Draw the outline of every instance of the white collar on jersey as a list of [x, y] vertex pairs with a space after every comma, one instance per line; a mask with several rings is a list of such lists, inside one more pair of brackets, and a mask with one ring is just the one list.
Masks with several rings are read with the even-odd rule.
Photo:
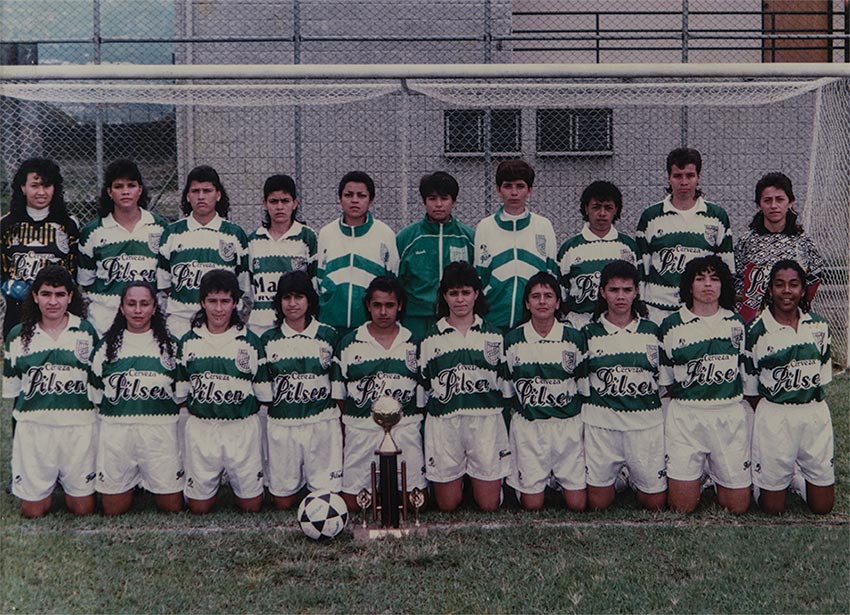
[[[775, 333], [783, 329], [789, 329], [791, 327], [778, 323], [768, 308], [766, 309], [760, 314], [767, 332]], [[807, 322], [812, 320], [810, 314], [803, 312], [798, 307], [799, 323]]]
[[[154, 218], [151, 212], [143, 208], [140, 207], [141, 217], [136, 226], [140, 225], [146, 225], [154, 222]], [[118, 222], [116, 221], [112, 212], [110, 212], [107, 216], [102, 219], [102, 225], [106, 228], [113, 228], [119, 226]]]
[[636, 332], [641, 317], [637, 317], [625, 326], [622, 328], [610, 322], [607, 318], [607, 314], [604, 314], [598, 319], [608, 334], [614, 334], [620, 331], [626, 331], [632, 333]]
[[304, 330], [300, 332], [296, 331], [287, 325], [285, 321], [280, 325], [280, 329], [284, 337], [289, 337], [302, 336], [315, 338], [319, 327], [319, 322], [314, 316]]
[[[448, 330], [455, 330], [447, 321], [446, 317], [442, 317], [444, 318], [439, 319], [436, 324], [438, 331], [442, 333]], [[478, 326], [479, 327], [483, 324], [483, 320], [477, 313], [474, 317], [474, 320], [471, 326], [474, 327]]]
[[591, 242], [596, 241], [612, 241], [618, 239], [619, 233], [613, 224], [612, 225], [608, 233], [604, 237], [599, 237], [590, 230], [589, 225], [586, 222], [582, 229], [581, 234], [584, 239]]
[[[356, 331], [355, 336], [357, 340], [370, 343], [379, 346], [380, 348], [384, 348], [372, 335], [368, 329], [368, 322], [359, 326]], [[400, 344], [408, 342], [413, 334], [399, 322], [399, 331], [392, 343], [390, 349], [394, 348]]]
[[701, 212], [707, 212], [707, 207], [703, 197], [697, 197], [695, 205], [690, 209], [683, 211], [676, 208], [672, 205], [672, 200], [670, 195], [667, 195], [662, 202], [662, 209], [663, 213], [668, 213], [672, 212], [686, 215]]
[[189, 230], [194, 230], [204, 228], [214, 230], [219, 230], [224, 220], [216, 213], [209, 223], [205, 225], [203, 225], [195, 219], [191, 212], [187, 217], [187, 226]]
[[552, 328], [546, 336], [541, 336], [534, 328], [530, 320], [523, 324], [525, 337], [528, 342], [538, 342], [542, 340], [560, 341], [563, 335], [563, 331], [564, 325], [556, 320], [554, 323]]
[[721, 307], [719, 308], [717, 313], [709, 317], [699, 316], [695, 314], [685, 306], [683, 306], [679, 309], [683, 323], [687, 323], [699, 318], [704, 320], [721, 319], [727, 318], [733, 315], [731, 311]]

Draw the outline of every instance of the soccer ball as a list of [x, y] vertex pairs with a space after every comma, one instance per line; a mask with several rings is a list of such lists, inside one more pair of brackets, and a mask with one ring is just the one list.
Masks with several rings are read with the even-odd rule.
[[299, 505], [297, 513], [298, 524], [305, 535], [315, 540], [325, 540], [337, 536], [345, 527], [349, 517], [346, 503], [341, 496], [326, 490], [310, 492]]

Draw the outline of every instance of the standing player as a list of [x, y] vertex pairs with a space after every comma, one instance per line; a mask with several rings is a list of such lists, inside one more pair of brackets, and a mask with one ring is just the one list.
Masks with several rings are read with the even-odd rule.
[[589, 507], [595, 510], [605, 510], [613, 503], [615, 496], [615, 479], [624, 466], [628, 468], [630, 482], [636, 489], [636, 499], [641, 506], [649, 510], [660, 510], [665, 506], [667, 485], [665, 463], [664, 427], [658, 388], [659, 350], [656, 325], [647, 319], [646, 308], [638, 296], [639, 275], [636, 267], [630, 262], [616, 259], [603, 268], [599, 284], [599, 296], [592, 321], [583, 328], [586, 351], [582, 387], [585, 398], [582, 408], [582, 419], [585, 425], [585, 453], [586, 457]]
[[258, 512], [262, 504], [264, 487], [261, 448], [261, 433], [258, 415], [258, 403], [268, 403], [270, 399], [268, 383], [265, 379], [265, 356], [259, 339], [243, 326], [236, 309], [241, 293], [236, 273], [215, 269], [208, 272], [201, 278], [199, 292], [201, 309], [196, 313], [191, 330], [180, 340], [178, 358], [177, 402], [188, 406], [190, 414], [185, 428], [184, 459], [186, 482], [184, 491], [189, 509], [196, 514], [208, 513], [214, 504], [223, 473], [227, 473], [238, 507], [244, 512]]
[[94, 352], [89, 377], [89, 394], [92, 401], [99, 409], [99, 428], [97, 452], [97, 487], [105, 515], [118, 515], [127, 512], [132, 505], [134, 489], [139, 485], [153, 493], [157, 506], [165, 512], [179, 512], [183, 506], [183, 469], [178, 438], [178, 408], [174, 401], [176, 369], [176, 341], [168, 335], [164, 318], [156, 302], [155, 290], [148, 281], [133, 280], [125, 285], [119, 298], [119, 307], [113, 323]]
[[753, 482], [760, 491], [757, 502], [766, 513], [776, 515], [784, 513], [786, 493], [797, 465], [805, 480], [805, 488], [802, 494], [812, 512], [825, 515], [832, 510], [834, 503], [833, 432], [829, 409], [825, 401], [824, 386], [832, 380], [829, 326], [823, 318], [808, 311], [806, 280], [808, 273], [794, 260], [780, 260], [773, 267], [769, 275], [765, 300], [766, 308], [747, 330], [747, 373], [745, 379], [745, 391], [756, 409], [752, 440]]
[[57, 480], [64, 490], [66, 506], [75, 514], [86, 515], [95, 511], [95, 491], [96, 413], [87, 395], [87, 378], [91, 352], [97, 339], [94, 328], [85, 319], [85, 306], [70, 273], [61, 265], [47, 265], [38, 271], [22, 307], [21, 322], [7, 336], [4, 356], [3, 397], [14, 400], [12, 413], [17, 421], [12, 450], [12, 493], [21, 500], [21, 513], [28, 518], [44, 516], [49, 509]]
[[370, 283], [363, 298], [369, 320], [341, 340], [337, 349], [332, 370], [333, 395], [342, 410], [345, 440], [343, 455], [343, 496], [350, 510], [357, 510], [356, 493], [370, 486], [370, 467], [383, 436], [383, 429], [371, 419], [371, 405], [383, 396], [390, 396], [402, 405], [402, 419], [393, 429], [393, 438], [401, 450], [401, 461], [406, 462], [409, 488], [427, 488], [421, 433], [422, 413], [417, 409], [418, 383], [417, 345], [409, 330], [398, 324], [405, 307], [405, 291], [393, 276], [379, 276]]
[[105, 169], [104, 182], [98, 203], [98, 218], [85, 226], [81, 234], [79, 268], [77, 275], [79, 285], [84, 289], [89, 300], [89, 319], [101, 336], [111, 326], [119, 308], [121, 291], [126, 283], [138, 280], [156, 284], [156, 271], [161, 236], [169, 224], [165, 219], [148, 211], [149, 197], [137, 165], [131, 160], [116, 160]]
[[658, 324], [682, 305], [683, 299], [679, 297], [679, 282], [687, 263], [696, 258], [713, 254], [719, 256], [730, 270], [734, 271], [733, 241], [728, 216], [724, 210], [715, 204], [704, 200], [699, 185], [702, 164], [700, 152], [689, 148], [679, 148], [671, 151], [666, 160], [669, 189], [664, 200], [649, 207], [643, 212], [638, 222], [636, 240], [642, 261], [644, 286], [642, 296], [648, 307], [650, 318]]
[[266, 179], [264, 186], [263, 224], [248, 237], [248, 260], [253, 296], [252, 308], [247, 326], [258, 336], [274, 326], [277, 307], [273, 302], [278, 281], [283, 273], [291, 271], [305, 271], [311, 279], [316, 275], [317, 238], [314, 231], [298, 220], [298, 203], [295, 181], [288, 175], [273, 175]]
[[157, 274], [157, 287], [161, 294], [167, 296], [166, 312], [170, 331], [178, 339], [190, 330], [190, 324], [198, 307], [200, 280], [205, 273], [214, 269], [225, 269], [237, 275], [242, 296], [248, 292], [250, 286], [247, 257], [247, 237], [239, 226], [226, 220], [229, 208], [229, 199], [217, 172], [210, 166], [200, 166], [193, 169], [188, 175], [181, 199], [182, 210], [188, 216], [171, 224], [162, 235]]
[[806, 273], [807, 298], [810, 304], [822, 278], [823, 261], [813, 241], [797, 222], [797, 215], [793, 209], [795, 201], [791, 180], [782, 173], [768, 173], [758, 181], [755, 191], [755, 199], [758, 210], [750, 224], [749, 231], [735, 244], [736, 284], [736, 293], [740, 298], [739, 312], [747, 323], [752, 321], [760, 308], [767, 286], [767, 280], [770, 269], [778, 260], [791, 258], [801, 265]]
[[471, 264], [461, 261], [447, 265], [438, 290], [438, 321], [420, 345], [420, 371], [426, 394], [425, 449], [427, 478], [432, 482], [438, 508], [442, 511], [453, 511], [462, 501], [464, 476], [470, 476], [475, 501], [482, 510], [492, 511], [499, 508], [501, 497], [501, 480], [512, 473], [511, 452], [505, 421], [502, 416], [505, 396], [510, 396], [511, 392], [504, 379], [506, 372], [501, 334], [485, 325], [481, 317], [487, 310], [480, 280]]
[[606, 264], [614, 260], [624, 260], [636, 265], [639, 261], [637, 246], [632, 238], [619, 232], [613, 224], [622, 216], [622, 194], [615, 184], [605, 181], [594, 181], [584, 189], [580, 201], [581, 214], [585, 223], [581, 233], [570, 238], [560, 247], [557, 258], [560, 270], [560, 280], [563, 291], [566, 312], [570, 323], [579, 330], [590, 321], [596, 305], [601, 271]]
[[338, 493], [342, 487], [342, 435], [339, 410], [333, 400], [330, 370], [337, 337], [333, 329], [318, 322], [318, 297], [310, 277], [303, 271], [292, 271], [281, 275], [273, 301], [277, 318], [276, 326], [266, 332], [261, 339], [267, 360], [268, 380], [271, 386], [271, 401], [269, 405], [267, 436], [268, 463], [267, 480], [276, 508], [289, 509], [295, 504], [298, 492], [306, 485], [310, 491], [323, 489]]
[[426, 212], [425, 218], [401, 230], [396, 238], [399, 255], [399, 281], [406, 290], [408, 299], [403, 323], [419, 340], [436, 321], [434, 310], [437, 299], [436, 289], [445, 266], [451, 262], [462, 261], [472, 262], [474, 254], [474, 230], [457, 220], [452, 214], [459, 191], [458, 183], [453, 176], [442, 171], [421, 177], [419, 188]]
[[477, 226], [475, 233], [475, 265], [483, 286], [483, 291], [489, 305], [488, 323], [506, 333], [521, 320], [523, 312], [522, 298], [526, 282], [531, 276], [540, 271], [548, 271], [557, 277], [556, 246], [554, 230], [549, 220], [530, 211], [527, 206], [527, 200], [531, 196], [535, 175], [533, 168], [523, 160], [507, 160], [500, 163], [496, 172], [496, 186], [503, 203], [494, 215], [484, 218]]
[[507, 483], [519, 492], [523, 507], [530, 510], [541, 509], [544, 503], [544, 490], [551, 477], [559, 484], [565, 504], [570, 510], [583, 511], [586, 505], [585, 461], [580, 397], [577, 392], [577, 371], [583, 355], [583, 341], [579, 331], [556, 321], [555, 315], [560, 305], [560, 288], [557, 280], [549, 273], [540, 272], [530, 278], [524, 290], [525, 322], [505, 335], [506, 363], [516, 404], [516, 414], [512, 419], [509, 437], [515, 467]]
[[0, 221], [2, 232], [0, 239], [0, 289], [6, 301], [6, 309], [3, 330], [4, 338], [20, 322], [22, 302], [30, 295], [30, 287], [41, 268], [48, 264], [60, 264], [75, 276], [77, 264], [78, 225], [75, 219], [67, 213], [64, 200], [63, 181], [59, 167], [51, 160], [40, 158], [30, 158], [22, 163], [12, 180], [10, 210]]
[[363, 301], [366, 289], [373, 277], [398, 272], [398, 256], [395, 235], [386, 224], [374, 218], [369, 210], [375, 195], [375, 183], [369, 175], [360, 171], [352, 171], [343, 176], [337, 189], [342, 211], [341, 217], [321, 228], [318, 239], [318, 269], [317, 276], [320, 299], [320, 311], [322, 322], [336, 328], [341, 336], [366, 322], [367, 316]]
[[685, 306], [666, 318], [658, 329], [661, 345], [659, 384], [668, 388], [671, 399], [665, 420], [665, 444], [668, 457], [668, 501], [672, 509], [681, 512], [692, 512], [700, 500], [700, 479], [705, 464], [716, 487], [718, 501], [722, 507], [736, 514], [746, 513], [750, 502], [750, 424], [747, 411], [741, 403], [745, 345], [743, 320], [734, 311], [734, 284], [729, 268], [719, 256], [706, 256], [689, 261], [681, 278], [680, 293]]

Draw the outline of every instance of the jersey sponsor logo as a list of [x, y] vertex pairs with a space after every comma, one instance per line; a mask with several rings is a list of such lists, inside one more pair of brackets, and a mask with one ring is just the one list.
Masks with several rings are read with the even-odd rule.
[[147, 256], [123, 254], [115, 257], [104, 258], [101, 262], [102, 267], [105, 274], [107, 283], [122, 282], [129, 282], [137, 280], [142, 280], [153, 284], [156, 280], [156, 273], [151, 258]]
[[148, 234], [148, 239], [147, 243], [150, 251], [155, 254], [159, 252], [160, 247], [161, 243], [161, 238], [162, 232], [152, 232]]
[[251, 373], [251, 358], [250, 354], [247, 349], [243, 348], [238, 349], [235, 361], [235, 365], [240, 372], [247, 373]]
[[272, 405], [277, 406], [283, 403], [308, 403], [329, 399], [330, 391], [326, 385], [310, 386], [311, 382], [321, 381], [312, 374], [284, 373], [275, 377], [273, 381], [273, 398]]
[[355, 385], [356, 395], [351, 396], [355, 404], [359, 408], [378, 399], [383, 396], [390, 396], [403, 405], [409, 403], [414, 397], [414, 389], [410, 379], [399, 374], [378, 372], [358, 380]]
[[326, 370], [330, 367], [332, 360], [333, 355], [333, 351], [330, 347], [324, 346], [319, 347], [319, 359], [321, 367]]
[[479, 247], [480, 255], [479, 260], [481, 265], [485, 265], [491, 261], [492, 256], [489, 252], [486, 244], [481, 244]]
[[36, 396], [72, 394], [84, 395], [87, 391], [87, 384], [85, 380], [78, 377], [75, 369], [67, 365], [47, 363], [41, 366], [30, 367], [27, 372], [28, 387], [24, 395], [24, 399], [28, 400]]
[[547, 239], [544, 234], [535, 234], [535, 245], [538, 252], [541, 256], [546, 256]]
[[549, 387], [563, 388], [564, 381], [536, 377], [532, 378], [519, 378], [514, 381], [514, 388], [521, 404], [525, 407], [544, 407], [559, 408], [568, 405], [572, 399], [572, 395], [567, 391], [553, 391]]
[[683, 273], [686, 265], [689, 261], [700, 256], [702, 252], [700, 248], [677, 245], [673, 247], [667, 247], [663, 248], [658, 251], [658, 270], [661, 275], [669, 273], [675, 273], [679, 274]]
[[703, 235], [706, 241], [710, 245], [716, 245], [720, 242], [718, 241], [719, 233], [719, 226], [712, 224], [706, 224], [704, 227], [704, 231]]
[[809, 360], [794, 360], [785, 365], [774, 368], [771, 373], [774, 382], [769, 390], [774, 396], [783, 391], [789, 392], [810, 389], [821, 385], [820, 362], [815, 359]]
[[236, 247], [234, 242], [228, 241], [220, 238], [218, 252], [222, 259], [226, 261], [234, 260], [236, 253]]
[[[707, 355], [687, 362], [685, 366], [686, 370], [686, 376], [682, 385], [684, 389], [694, 385], [717, 385], [734, 382], [738, 378], [737, 359], [736, 355], [717, 354], [719, 355]], [[730, 361], [735, 361], [735, 367], [729, 367], [724, 369], [723, 364], [729, 364]]]
[[192, 396], [195, 401], [199, 403], [222, 404], [233, 404], [237, 405], [243, 403], [246, 397], [244, 392], [227, 387], [231, 380], [231, 377], [225, 374], [220, 374], [207, 371], [202, 373], [190, 374], [190, 381], [192, 389]]
[[600, 270], [592, 273], [578, 275], [574, 278], [574, 282], [577, 292], [576, 303], [582, 303], [586, 301], [596, 301], [598, 293], [598, 287], [601, 274]]
[[468, 251], [465, 247], [449, 246], [449, 259], [451, 262], [466, 261], [468, 260]]
[[407, 349], [405, 357], [405, 364], [409, 371], [414, 372], [414, 373], [418, 372], [418, 367], [417, 354], [415, 349]]
[[575, 370], [576, 364], [576, 354], [574, 351], [570, 351], [564, 350], [561, 357], [561, 364], [563, 368], [566, 372], [571, 373]]
[[813, 331], [812, 336], [819, 351], [819, 352], [824, 353], [825, 331]]
[[174, 356], [166, 352], [162, 352], [160, 355], [160, 364], [167, 370], [171, 370], [175, 369], [176, 365], [176, 361]]
[[[268, 275], [254, 275], [252, 278], [252, 287], [254, 291], [256, 301], [272, 301], [278, 288], [279, 276], [272, 276], [270, 280]], [[256, 274], [259, 272], [255, 266], [254, 273]]]
[[642, 368], [625, 366], [615, 366], [596, 369], [595, 377], [599, 382], [599, 393], [603, 396], [641, 396], [650, 394], [654, 392], [653, 382], [646, 379], [646, 372]]
[[491, 365], [497, 365], [501, 355], [501, 342], [495, 342], [485, 341], [484, 348], [484, 359]]
[[27, 252], [22, 252], [14, 254], [14, 272], [11, 278], [28, 282], [32, 282], [35, 278], [37, 274], [45, 265], [53, 263], [61, 263], [61, 260], [49, 254], [42, 254], [31, 251]]
[[185, 288], [188, 290], [199, 290], [201, 277], [208, 271], [218, 267], [212, 263], [205, 263], [195, 260], [184, 262], [173, 265], [171, 269], [172, 277], [172, 286], [175, 291], [179, 291]]
[[511, 450], [509, 449], [501, 449], [498, 454], [500, 460], [510, 456], [511, 454]]
[[436, 399], [442, 403], [447, 403], [456, 395], [482, 393], [487, 393], [491, 389], [489, 380], [485, 377], [481, 377], [481, 369], [475, 366], [461, 364], [454, 367], [442, 370], [437, 375], [438, 390], [434, 391]]
[[91, 352], [91, 343], [89, 339], [77, 339], [75, 345], [75, 355], [79, 361], [85, 364], [89, 364], [89, 360]]
[[659, 347], [655, 344], [647, 344], [646, 347], [646, 356], [652, 368], [657, 368], [659, 363]]
[[744, 335], [744, 331], [743, 327], [737, 326], [733, 326], [730, 331], [730, 342], [732, 346], [736, 348], [740, 348], [741, 343], [743, 340]]
[[68, 254], [70, 250], [69, 238], [66, 232], [57, 226], [55, 236], [55, 243], [58, 249], [64, 254]]
[[147, 400], [151, 401], [160, 400], [172, 400], [172, 393], [170, 387], [150, 383], [162, 377], [155, 371], [129, 369], [124, 372], [117, 372], [109, 375], [106, 380], [109, 393], [106, 398], [109, 402], [116, 404], [122, 401]]

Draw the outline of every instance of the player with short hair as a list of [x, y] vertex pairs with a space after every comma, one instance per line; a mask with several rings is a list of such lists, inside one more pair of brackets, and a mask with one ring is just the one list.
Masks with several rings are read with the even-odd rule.
[[197, 514], [208, 513], [214, 505], [223, 473], [227, 473], [238, 507], [245, 512], [258, 512], [262, 504], [264, 487], [258, 403], [268, 403], [271, 398], [265, 368], [265, 354], [259, 339], [243, 325], [236, 308], [242, 291], [235, 273], [220, 269], [214, 269], [204, 274], [200, 281], [199, 292], [200, 309], [192, 320], [192, 329], [180, 340], [178, 358], [177, 403], [187, 405], [190, 415], [185, 427], [184, 462], [186, 477], [184, 492], [190, 511]]
[[668, 503], [672, 509], [681, 512], [692, 512], [700, 500], [700, 479], [705, 464], [715, 485], [720, 506], [736, 514], [746, 513], [750, 502], [750, 423], [747, 409], [741, 403], [745, 351], [744, 322], [734, 311], [734, 283], [728, 266], [718, 255], [695, 258], [686, 266], [680, 282], [680, 294], [685, 306], [667, 317], [659, 327], [660, 351], [659, 385], [666, 386], [671, 397], [665, 420], [665, 445], [668, 458]]
[[438, 321], [420, 345], [420, 372], [426, 395], [425, 445], [426, 475], [433, 485], [437, 506], [442, 511], [453, 511], [462, 501], [464, 476], [470, 476], [475, 501], [482, 510], [497, 510], [501, 500], [501, 483], [512, 471], [511, 452], [505, 421], [502, 416], [505, 396], [510, 397], [511, 391], [505, 380], [506, 372], [502, 335], [485, 324], [481, 316], [487, 312], [487, 301], [483, 294], [481, 282], [473, 266], [464, 260], [446, 266], [438, 291]]
[[560, 304], [560, 287], [556, 278], [547, 272], [539, 272], [529, 279], [523, 294], [524, 322], [505, 336], [505, 356], [516, 412], [511, 421], [509, 437], [515, 467], [506, 482], [520, 493], [520, 501], [524, 508], [534, 511], [543, 507], [545, 489], [551, 478], [560, 486], [565, 504], [570, 510], [583, 511], [586, 505], [585, 461], [580, 397], [577, 385], [578, 370], [584, 353], [583, 340], [579, 331], [555, 320]]
[[522, 318], [523, 310], [522, 299], [526, 281], [538, 271], [548, 271], [557, 277], [556, 244], [554, 230], [549, 219], [528, 210], [527, 200], [531, 196], [535, 177], [534, 169], [524, 160], [505, 160], [500, 163], [496, 172], [496, 186], [503, 205], [492, 215], [480, 221], [475, 230], [475, 265], [483, 286], [483, 291], [490, 307], [487, 323], [505, 332], [517, 325]]
[[243, 303], [248, 303], [244, 296], [250, 289], [247, 254], [247, 237], [240, 227], [226, 219], [229, 209], [229, 198], [217, 172], [210, 166], [197, 166], [188, 174], [181, 199], [181, 207], [186, 217], [171, 224], [162, 235], [157, 274], [157, 287], [162, 296], [167, 296], [166, 312], [170, 331], [178, 339], [191, 330], [191, 322], [198, 307], [200, 282], [203, 275], [214, 269], [225, 269], [237, 275]]
[[7, 336], [4, 355], [3, 398], [13, 399], [13, 415], [17, 421], [12, 450], [12, 493], [21, 500], [21, 512], [26, 518], [41, 517], [49, 510], [57, 480], [64, 490], [66, 506], [75, 514], [86, 515], [94, 512], [96, 502], [95, 493], [96, 411], [88, 398], [87, 383], [91, 352], [97, 340], [95, 329], [85, 320], [85, 306], [71, 275], [63, 266], [50, 264], [38, 270], [22, 306], [21, 321]]
[[422, 413], [416, 405], [421, 397], [418, 380], [417, 341], [408, 329], [399, 324], [406, 305], [406, 292], [394, 276], [380, 276], [373, 279], [366, 290], [363, 300], [369, 320], [341, 339], [335, 354], [332, 371], [333, 395], [341, 408], [344, 434], [342, 494], [351, 510], [357, 510], [356, 495], [371, 484], [370, 467], [383, 436], [383, 429], [372, 420], [370, 411], [373, 403], [384, 396], [390, 396], [402, 405], [402, 420], [392, 429], [392, 436], [401, 451], [400, 461], [406, 462], [408, 488], [427, 488], [421, 433]]
[[398, 273], [398, 257], [395, 234], [385, 223], [374, 218], [369, 210], [375, 195], [375, 183], [369, 175], [361, 171], [352, 171], [344, 175], [338, 186], [338, 196], [342, 211], [340, 218], [326, 225], [320, 230], [318, 238], [318, 265], [317, 278], [320, 300], [320, 312], [322, 322], [336, 328], [341, 337], [367, 321], [367, 314], [364, 308], [363, 298], [370, 281], [377, 276]]
[[139, 484], [152, 493], [158, 507], [165, 512], [179, 512], [183, 506], [184, 475], [178, 436], [178, 408], [174, 400], [175, 392], [177, 343], [168, 333], [163, 315], [156, 301], [156, 292], [148, 281], [134, 280], [125, 284], [119, 297], [119, 307], [112, 324], [94, 351], [89, 377], [89, 398], [98, 407], [99, 425], [97, 452], [97, 490], [100, 494], [104, 515], [118, 515], [127, 512], [132, 505], [134, 490]]
[[679, 282], [687, 263], [696, 258], [713, 254], [719, 256], [733, 273], [735, 268], [732, 235], [728, 214], [718, 205], [704, 200], [699, 186], [702, 163], [700, 152], [691, 148], [676, 148], [669, 153], [666, 161], [668, 194], [662, 201], [650, 206], [642, 213], [637, 226], [636, 240], [643, 266], [643, 288], [641, 294], [648, 307], [650, 318], [657, 324], [684, 304], [684, 299], [679, 296]]
[[640, 262], [636, 243], [632, 238], [620, 232], [614, 225], [622, 213], [622, 194], [615, 184], [607, 181], [594, 181], [585, 188], [580, 199], [580, 212], [585, 223], [581, 232], [564, 242], [559, 249], [557, 259], [560, 270], [560, 282], [563, 289], [564, 309], [572, 326], [579, 329], [590, 321], [596, 306], [600, 274], [605, 265], [614, 260], [624, 260], [636, 265]]
[[667, 489], [663, 416], [658, 384], [659, 355], [657, 326], [647, 318], [646, 307], [638, 296], [639, 272], [632, 262], [615, 259], [602, 269], [599, 285], [599, 295], [592, 320], [582, 330], [586, 350], [581, 387], [584, 397], [581, 414], [585, 426], [584, 437], [587, 472], [588, 506], [595, 510], [605, 510], [613, 503], [615, 496], [615, 480], [623, 467], [628, 468], [630, 484], [636, 489], [636, 499], [641, 506], [649, 510], [662, 510], [666, 503]]
[[168, 225], [167, 219], [148, 211], [149, 197], [138, 166], [132, 160], [120, 159], [109, 164], [104, 173], [104, 181], [98, 203], [98, 217], [85, 226], [81, 234], [79, 248], [80, 255], [77, 280], [89, 300], [89, 320], [101, 336], [110, 327], [119, 309], [122, 288], [130, 281], [145, 281], [156, 285], [156, 272], [161, 237]]
[[319, 298], [306, 271], [297, 270], [283, 273], [277, 283], [273, 303], [276, 315], [276, 325], [262, 336], [261, 342], [265, 350], [267, 379], [271, 387], [271, 400], [268, 407], [267, 446], [268, 454], [267, 483], [276, 508], [282, 510], [291, 508], [296, 502], [299, 491], [306, 485], [309, 491], [322, 490], [338, 492], [342, 489], [343, 444], [339, 410], [333, 400], [330, 373], [337, 336], [335, 330], [317, 321]]
[[277, 174], [267, 178], [262, 189], [264, 193], [262, 223], [248, 238], [248, 263], [253, 294], [252, 308], [247, 325], [258, 337], [275, 326], [276, 307], [273, 302], [276, 292], [276, 286], [282, 274], [291, 271], [305, 271], [311, 280], [316, 273], [317, 234], [299, 219], [299, 202], [294, 181], [289, 175]]
[[752, 321], [759, 312], [767, 287], [767, 280], [770, 269], [778, 260], [791, 258], [801, 265], [806, 273], [807, 299], [811, 303], [822, 279], [823, 261], [814, 242], [798, 222], [798, 216], [794, 210], [795, 198], [791, 181], [784, 173], [773, 172], [765, 175], [757, 182], [755, 190], [755, 200], [758, 210], [750, 223], [748, 232], [735, 244], [736, 282], [736, 293], [739, 299], [738, 311], [747, 323]]
[[452, 216], [459, 192], [457, 180], [446, 172], [439, 171], [422, 177], [419, 184], [419, 191], [426, 210], [424, 218], [408, 226], [398, 233], [396, 240], [399, 254], [399, 280], [407, 293], [408, 299], [403, 324], [420, 340], [436, 321], [434, 309], [437, 300], [436, 289], [445, 266], [449, 263], [459, 261], [472, 262], [474, 253], [474, 230]]
[[747, 332], [747, 369], [744, 380], [745, 392], [756, 410], [752, 438], [753, 482], [758, 489], [757, 502], [767, 514], [779, 515], [785, 511], [786, 488], [792, 483], [796, 467], [806, 482], [801, 494], [815, 514], [827, 514], [833, 509], [835, 494], [835, 478], [833, 464], [833, 432], [829, 409], [825, 401], [824, 386], [832, 380], [829, 325], [823, 318], [809, 311], [806, 283], [808, 274], [797, 261], [785, 259], [776, 262], [770, 272], [764, 301], [766, 308], [749, 326]]

